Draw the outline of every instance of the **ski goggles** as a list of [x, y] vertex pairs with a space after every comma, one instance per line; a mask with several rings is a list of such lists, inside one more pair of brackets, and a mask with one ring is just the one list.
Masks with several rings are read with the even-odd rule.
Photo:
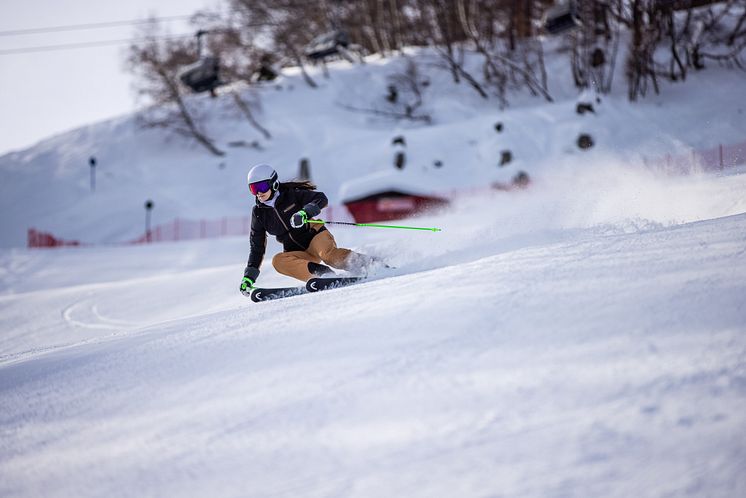
[[257, 195], [268, 191], [271, 189], [272, 183], [270, 180], [263, 180], [249, 184], [249, 188], [251, 193], [256, 196]]

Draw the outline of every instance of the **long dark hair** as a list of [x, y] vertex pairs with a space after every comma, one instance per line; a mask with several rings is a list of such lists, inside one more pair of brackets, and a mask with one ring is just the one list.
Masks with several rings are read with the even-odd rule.
[[281, 182], [278, 191], [283, 192], [289, 190], [297, 189], [304, 190], [316, 190], [317, 186], [310, 181], [306, 180], [304, 181], [299, 181]]

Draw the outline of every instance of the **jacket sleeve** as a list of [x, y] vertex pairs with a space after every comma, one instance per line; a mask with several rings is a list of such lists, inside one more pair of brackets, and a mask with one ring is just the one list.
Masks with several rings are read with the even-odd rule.
[[[303, 190], [299, 191], [300, 196], [300, 202], [303, 206], [304, 210], [306, 210], [311, 218], [319, 214], [321, 210], [328, 205], [328, 199], [324, 193], [319, 191], [314, 191]], [[310, 204], [319, 209], [314, 213], [310, 212], [307, 208]], [[312, 207], [310, 211], [313, 211]]]
[[247, 268], [254, 268], [258, 270], [263, 260], [266, 249], [267, 233], [263, 222], [258, 215], [256, 208], [253, 208], [252, 215], [250, 237], [250, 252], [247, 264]]

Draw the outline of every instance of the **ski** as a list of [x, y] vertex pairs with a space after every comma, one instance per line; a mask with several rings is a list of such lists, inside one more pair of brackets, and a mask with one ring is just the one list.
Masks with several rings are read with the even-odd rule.
[[351, 285], [365, 280], [365, 277], [317, 277], [309, 280], [304, 287], [262, 288], [253, 288], [249, 291], [243, 292], [244, 295], [250, 297], [253, 302], [260, 302], [284, 298], [303, 294], [310, 292], [316, 292]]
[[316, 277], [307, 281], [306, 286], [307, 291], [314, 292], [351, 285], [359, 282], [365, 280], [365, 277]]
[[306, 293], [307, 291], [305, 287], [287, 287], [283, 288], [252, 288], [250, 294], [244, 293], [244, 295], [249, 295], [249, 296], [253, 302], [260, 302], [294, 296]]

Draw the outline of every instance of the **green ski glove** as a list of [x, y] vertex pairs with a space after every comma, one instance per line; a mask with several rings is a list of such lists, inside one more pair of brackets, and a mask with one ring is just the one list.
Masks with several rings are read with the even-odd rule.
[[254, 281], [251, 279], [247, 277], [243, 277], [240, 287], [240, 292], [245, 293], [249, 290], [254, 287]]
[[254, 285], [258, 277], [260, 272], [257, 268], [251, 267], [247, 267], [244, 272], [244, 276], [241, 283], [240, 288], [240, 292], [247, 295], [252, 288], [254, 288]]

